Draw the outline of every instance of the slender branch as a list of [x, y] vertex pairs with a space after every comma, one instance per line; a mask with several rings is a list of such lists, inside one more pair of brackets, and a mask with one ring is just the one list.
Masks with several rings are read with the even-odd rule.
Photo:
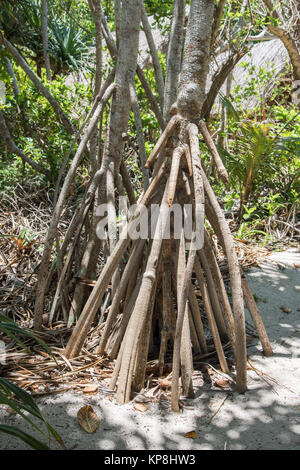
[[96, 70], [95, 77], [94, 94], [94, 98], [98, 95], [100, 91], [102, 78], [102, 30], [101, 25], [102, 11], [99, 0], [93, 0], [93, 8], [90, 7], [94, 18], [95, 26], [95, 34], [96, 56]]
[[189, 140], [190, 144], [192, 160], [193, 176], [194, 189], [195, 207], [195, 216], [197, 227], [197, 238], [199, 242], [199, 245], [198, 249], [201, 249], [204, 243], [204, 194], [202, 173], [198, 134], [198, 128], [195, 124], [191, 123], [188, 127]]
[[23, 69], [26, 74], [34, 84], [39, 91], [48, 101], [52, 107], [59, 120], [64, 126], [69, 133], [72, 134], [75, 132], [74, 128], [72, 124], [65, 113], [62, 109], [59, 104], [53, 97], [47, 88], [41, 83], [39, 79], [34, 73], [28, 64], [25, 60], [12, 44], [0, 34], [0, 40], [6, 48], [12, 55], [19, 66]]
[[[269, 20], [267, 26], [270, 32], [279, 38], [282, 42], [287, 50], [293, 67], [294, 75], [295, 80], [300, 80], [300, 52], [296, 42], [291, 35], [289, 31], [286, 31], [284, 28], [273, 25]], [[280, 19], [277, 9], [273, 4], [271, 0], [263, 0], [268, 12], [269, 16], [278, 20]]]
[[181, 119], [177, 115], [172, 117], [164, 131], [159, 138], [152, 151], [148, 158], [146, 163], [145, 166], [146, 168], [150, 168], [155, 161], [158, 155], [158, 153], [162, 151], [166, 144], [168, 140], [168, 139]]
[[247, 53], [249, 47], [243, 46], [238, 49], [238, 51], [232, 53], [226, 61], [222, 66], [220, 70], [214, 75], [213, 81], [205, 99], [201, 113], [201, 117], [206, 120], [208, 119], [215, 101], [216, 97], [224, 83], [227, 78], [241, 58]]
[[133, 185], [132, 184], [130, 176], [128, 172], [127, 167], [125, 161], [122, 161], [120, 167], [120, 172], [122, 179], [122, 181], [128, 197], [130, 205], [134, 205], [136, 203], [136, 199]]
[[212, 138], [208, 130], [204, 121], [200, 121], [199, 126], [200, 129], [204, 138], [206, 144], [208, 148], [209, 149], [214, 161], [217, 169], [217, 171], [222, 181], [227, 185], [229, 179], [227, 171], [219, 154]]
[[61, 181], [63, 177], [66, 166], [69, 160], [71, 154], [77, 142], [78, 142], [81, 136], [82, 139], [87, 125], [94, 114], [96, 110], [99, 103], [103, 97], [105, 93], [108, 88], [113, 82], [115, 75], [115, 68], [109, 74], [104, 83], [99, 94], [95, 97], [94, 101], [90, 110], [87, 114], [80, 128], [75, 135], [68, 151], [65, 157], [61, 166], [57, 180], [54, 197], [54, 205], [56, 204], [59, 190]]
[[0, 133], [6, 144], [12, 153], [13, 153], [20, 157], [24, 162], [28, 164], [34, 169], [38, 172], [43, 174], [49, 176], [49, 172], [36, 162], [26, 155], [24, 153], [15, 143], [11, 136], [6, 124], [3, 113], [2, 112], [0, 108]]
[[137, 97], [135, 89], [133, 84], [131, 82], [130, 86], [131, 104], [134, 115], [136, 132], [137, 134], [137, 139], [139, 150], [140, 163], [141, 165], [143, 176], [143, 187], [145, 191], [149, 185], [149, 171], [145, 168], [146, 160], [146, 154], [144, 134], [143, 129], [141, 116]]
[[[213, 217], [217, 226], [217, 234], [224, 246], [228, 262], [233, 302], [233, 309], [235, 324], [235, 340], [236, 338], [235, 346], [237, 377], [237, 388], [240, 393], [244, 393], [247, 389], [247, 380], [246, 365], [247, 361], [244, 313], [243, 295], [241, 281], [239, 264], [230, 230], [227, 223], [221, 208], [206, 176], [204, 170], [202, 170], [203, 185], [212, 210]], [[208, 217], [210, 217], [210, 215], [207, 211]]]
[[175, 0], [174, 5], [171, 29], [167, 60], [167, 67], [165, 85], [163, 114], [165, 121], [168, 121], [170, 117], [169, 113], [173, 104], [176, 102], [181, 62], [184, 33], [185, 7], [185, 0]]
[[7, 56], [5, 59], [5, 61], [7, 70], [12, 79], [13, 85], [14, 94], [16, 101], [18, 101], [19, 89], [16, 77], [11, 63]]
[[52, 249], [52, 245], [56, 234], [57, 225], [69, 192], [69, 188], [73, 181], [87, 143], [96, 125], [105, 105], [110, 97], [115, 88], [115, 84], [111, 84], [106, 91], [95, 112], [90, 122], [80, 143], [65, 179], [56, 205], [54, 209], [52, 218], [48, 232], [39, 274], [39, 278], [37, 288], [34, 323], [35, 329], [40, 329], [41, 325], [43, 310], [44, 298], [48, 271], [48, 267]]
[[216, 40], [218, 35], [223, 13], [225, 6], [227, 0], [219, 0], [217, 7], [215, 9], [213, 24], [212, 29], [211, 45], [210, 47], [211, 53], [214, 48]]
[[[191, 278], [195, 260], [196, 253], [194, 250], [190, 250], [188, 260], [184, 272], [184, 277], [182, 281], [181, 288], [178, 294], [178, 312], [174, 342], [173, 355], [172, 376], [171, 405], [174, 412], [179, 412], [179, 396], [178, 391], [180, 367], [180, 359], [181, 341], [184, 318], [190, 285]], [[184, 250], [184, 236], [182, 232], [180, 243], [180, 251]]]
[[141, 6], [141, 17], [144, 30], [146, 36], [152, 59], [155, 76], [161, 111], [164, 109], [164, 80], [161, 65], [159, 59], [157, 49], [153, 37], [147, 14], [145, 8], [143, 0], [140, 0]]
[[176, 189], [179, 170], [181, 159], [183, 155], [185, 152], [185, 150], [183, 146], [175, 148], [175, 149], [172, 156], [172, 161], [170, 173], [169, 187], [168, 188], [167, 202], [169, 206], [172, 206], [175, 196]]
[[49, 54], [48, 33], [48, 5], [47, 0], [42, 0], [42, 30], [43, 48], [43, 52], [46, 71], [47, 80], [51, 82], [51, 74], [50, 59]]
[[211, 303], [207, 286], [205, 279], [203, 275], [202, 268], [198, 257], [196, 257], [195, 262], [195, 270], [200, 289], [203, 302], [205, 310], [213, 338], [221, 368], [223, 372], [228, 373], [229, 371], [225, 355], [223, 349], [221, 340]]

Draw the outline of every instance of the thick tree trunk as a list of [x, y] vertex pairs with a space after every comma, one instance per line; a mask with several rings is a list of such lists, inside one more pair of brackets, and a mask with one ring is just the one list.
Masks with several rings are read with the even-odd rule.
[[95, 33], [96, 51], [96, 71], [95, 76], [94, 95], [95, 98], [99, 93], [101, 88], [102, 76], [102, 31], [101, 27], [102, 21], [102, 11], [101, 6], [99, 1], [93, 0], [92, 4], [90, 0], [90, 6], [94, 18], [96, 34]]
[[193, 0], [191, 1], [189, 18], [184, 49], [184, 56], [180, 82], [180, 86], [177, 101], [177, 107], [180, 114], [184, 117], [191, 121], [199, 119], [200, 114], [205, 97], [205, 88], [209, 62], [209, 56], [214, 6], [214, 0]]
[[177, 97], [179, 77], [180, 72], [184, 32], [185, 10], [185, 0], [174, 0], [174, 6], [171, 29], [167, 60], [167, 70], [165, 83], [164, 100], [164, 106], [163, 115], [166, 122], [169, 120], [170, 116], [169, 114], [172, 106], [176, 101]]
[[[222, 343], [229, 340], [236, 354], [237, 388], [240, 392], [246, 391], [246, 350], [243, 294], [240, 270], [231, 233], [202, 166], [199, 142], [199, 127], [216, 163], [219, 177], [227, 182], [228, 176], [213, 141], [200, 117], [205, 97], [205, 87], [211, 41], [214, 0], [192, 0], [191, 4], [177, 105], [172, 110], [175, 114], [168, 122], [144, 166], [149, 170], [154, 165], [151, 182], [138, 201], [140, 205], [129, 220], [127, 233], [116, 244], [111, 243], [111, 253], [83, 309], [66, 349], [66, 357], [74, 357], [79, 354], [118, 264], [123, 272], [118, 283], [114, 285], [115, 294], [112, 298], [98, 352], [116, 360], [110, 389], [117, 387], [116, 397], [119, 404], [130, 401], [132, 391], [140, 391], [144, 386], [148, 352], [157, 354], [158, 375], [163, 375], [165, 358], [169, 354], [169, 347], [173, 345], [172, 390], [172, 410], [179, 411], [180, 377], [184, 396], [193, 396], [192, 378], [193, 368], [193, 354], [210, 354], [210, 342], [206, 338], [202, 318], [206, 318], [221, 368], [225, 373], [229, 370]], [[123, 14], [118, 34], [119, 46], [117, 51], [106, 23], [102, 20], [105, 37], [113, 54], [117, 59], [117, 88], [110, 114], [109, 129], [103, 159], [109, 166], [107, 195], [114, 206], [114, 182], [121, 193], [124, 191], [118, 180], [120, 169], [131, 200], [135, 198], [121, 162], [123, 143], [122, 134], [126, 129], [130, 105], [134, 111], [140, 150], [144, 158], [144, 143], [137, 100], [133, 83], [135, 68], [133, 61], [124, 58], [138, 50], [126, 35], [129, 17], [124, 10], [133, 6], [133, 1], [123, 3]], [[211, 240], [205, 229], [205, 204], [208, 219], [228, 260], [233, 303], [232, 311]], [[145, 240], [131, 241], [132, 236], [136, 231], [136, 222], [144, 209], [149, 216], [149, 204], [157, 203], [161, 206], [155, 232]], [[184, 210], [191, 201], [194, 238], [180, 229], [180, 242], [176, 241], [175, 218], [171, 219], [169, 209], [174, 210], [174, 204]], [[244, 294], [266, 351], [268, 346], [267, 337], [247, 286], [243, 281]], [[166, 79], [165, 110], [169, 99], [176, 94]], [[169, 51], [179, 51], [178, 37], [172, 36]], [[175, 1], [174, 19], [180, 12], [175, 8], [183, 7], [184, 2]], [[177, 88], [178, 75], [176, 71], [166, 70], [171, 78], [173, 71], [177, 77], [174, 84]], [[123, 256], [128, 257], [124, 270], [120, 262]], [[164, 229], [171, 222], [169, 240]], [[185, 264], [187, 242], [190, 246], [188, 260]], [[171, 250], [178, 245], [176, 261]], [[179, 19], [183, 27], [183, 15]], [[219, 2], [221, 9], [225, 2]]]
[[136, 71], [137, 64], [137, 60], [141, 14], [141, 9], [139, 0], [129, 0], [123, 4], [120, 31], [121, 40], [118, 52], [115, 77], [116, 89], [111, 108], [111, 112], [110, 125], [107, 137], [104, 153], [107, 152], [114, 160], [114, 170], [115, 174], [119, 173], [122, 156], [122, 152], [124, 143], [122, 137], [123, 133], [127, 133], [127, 129], [131, 102], [129, 84], [133, 83]]

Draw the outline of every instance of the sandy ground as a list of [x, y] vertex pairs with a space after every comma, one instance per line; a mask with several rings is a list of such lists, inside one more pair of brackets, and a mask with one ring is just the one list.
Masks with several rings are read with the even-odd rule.
[[[295, 450], [300, 449], [300, 292], [300, 253], [285, 252], [272, 254], [271, 261], [247, 272], [247, 277], [255, 296], [274, 350], [274, 356], [266, 359], [262, 354], [260, 345], [256, 340], [248, 347], [248, 356], [256, 368], [275, 379], [273, 387], [268, 384], [252, 370], [248, 371], [249, 390], [243, 395], [239, 395], [233, 390], [219, 389], [215, 387], [199, 386], [195, 378], [196, 396], [195, 400], [187, 400], [182, 412], [178, 414], [172, 413], [163, 402], [157, 404], [151, 403], [148, 410], [144, 412], [134, 411], [132, 404], [119, 406], [102, 393], [94, 396], [86, 396], [81, 393], [64, 393], [39, 399], [38, 403], [46, 418], [60, 433], [68, 449], [148, 450], [224, 450], [260, 449]], [[86, 404], [91, 404], [102, 421], [95, 434], [86, 434], [79, 426], [76, 419], [77, 411]], [[24, 449], [28, 447], [14, 438], [1, 434], [0, 439], [0, 449]], [[2, 409], [0, 413], [0, 422], [7, 424], [20, 424], [24, 430], [29, 430], [19, 418], [8, 414]], [[198, 435], [197, 439], [186, 439], [183, 434], [195, 430]], [[288, 308], [292, 311], [286, 314], [280, 307]], [[250, 321], [249, 313], [246, 320]]]

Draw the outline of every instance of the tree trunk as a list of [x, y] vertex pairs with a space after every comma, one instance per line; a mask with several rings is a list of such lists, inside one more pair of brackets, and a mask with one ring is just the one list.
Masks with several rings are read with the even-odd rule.
[[[228, 176], [212, 139], [204, 123], [200, 121], [205, 95], [214, 8], [214, 0], [191, 0], [179, 90], [177, 94], [178, 68], [181, 39], [171, 34], [168, 57], [176, 58], [175, 70], [170, 59], [166, 77], [175, 77], [173, 84], [166, 79], [164, 102], [166, 126], [149, 156], [145, 166], [149, 173], [153, 167], [152, 178], [139, 199], [135, 213], [129, 218], [126, 236], [121, 235], [117, 242], [114, 236], [114, 223], [109, 226], [111, 253], [83, 308], [65, 351], [67, 357], [72, 358], [79, 354], [118, 265], [120, 270], [120, 280], [113, 282], [113, 294], [101, 337], [98, 352], [116, 360], [110, 389], [117, 387], [116, 396], [118, 403], [127, 403], [132, 397], [132, 391], [137, 392], [144, 387], [148, 353], [156, 354], [159, 375], [163, 375], [165, 362], [173, 346], [172, 367], [172, 410], [179, 411], [179, 395], [193, 396], [192, 378], [193, 368], [193, 354], [210, 354], [211, 342], [205, 337], [204, 316], [210, 331], [221, 369], [227, 373], [229, 369], [222, 342], [230, 340], [235, 354], [238, 392], [246, 391], [246, 346], [243, 295], [240, 269], [229, 227], [204, 171], [199, 144], [199, 128], [205, 138], [205, 142], [217, 165], [219, 177], [227, 182]], [[120, 170], [131, 202], [135, 200], [122, 156], [123, 144], [122, 133], [126, 132], [130, 106], [134, 113], [141, 157], [145, 158], [143, 133], [133, 81], [136, 67], [139, 15], [134, 8], [141, 0], [122, 2], [122, 15], [117, 34], [119, 44], [117, 50], [104, 18], [102, 16], [103, 33], [113, 55], [117, 59], [116, 72], [116, 90], [111, 107], [108, 133], [103, 155], [101, 175], [107, 179], [107, 196], [110, 201], [111, 214], [115, 211], [114, 195], [115, 185], [122, 194], [124, 188], [118, 179]], [[232, 310], [209, 234], [205, 228], [205, 213], [228, 261], [233, 304]], [[132, 241], [137, 222], [142, 213], [150, 214], [150, 203], [159, 205], [159, 216], [154, 233], [141, 240]], [[191, 205], [192, 233], [187, 234], [181, 226], [179, 242], [175, 216], [171, 218], [170, 211], [175, 212], [175, 207], [186, 210], [186, 204]], [[264, 329], [247, 286], [243, 283], [244, 293], [265, 349], [268, 345]], [[183, 28], [184, 14], [184, 2], [175, 0], [172, 28]], [[98, 169], [92, 180], [90, 193], [97, 183]], [[177, 98], [177, 104], [171, 108], [174, 116], [169, 119], [169, 109]], [[77, 217], [83, 218], [88, 203]], [[138, 77], [145, 79], [137, 67]], [[172, 252], [177, 245], [177, 258]], [[125, 257], [125, 265], [119, 261]], [[165, 230], [170, 222], [170, 231]], [[187, 251], [190, 255], [185, 263]], [[101, 313], [101, 323], [105, 316]], [[181, 377], [182, 391], [179, 387]]]
[[180, 114], [187, 119], [191, 121], [199, 119], [202, 107], [205, 97], [205, 90], [209, 61], [209, 56], [214, 6], [214, 0], [192, 0], [191, 4], [185, 43], [183, 63], [180, 82], [180, 86], [177, 101], [177, 107]]
[[169, 120], [170, 116], [169, 114], [172, 106], [176, 101], [178, 89], [179, 76], [181, 64], [183, 41], [183, 37], [185, 14], [185, 0], [174, 0], [174, 5], [172, 21], [170, 38], [167, 57], [167, 70], [165, 83], [164, 100], [164, 107], [163, 114], [165, 121]]

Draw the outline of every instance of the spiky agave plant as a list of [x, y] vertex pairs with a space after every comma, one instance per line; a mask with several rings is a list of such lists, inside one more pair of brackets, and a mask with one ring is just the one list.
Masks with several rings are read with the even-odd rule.
[[80, 29], [78, 25], [73, 21], [68, 22], [53, 20], [49, 22], [49, 28], [51, 48], [51, 53], [55, 60], [56, 73], [64, 73], [82, 68], [85, 62], [86, 56], [90, 48], [91, 44], [90, 38], [88, 38], [86, 33]]
[[[8, 1], [0, 0], [1, 11], [0, 18], [0, 28], [3, 32], [5, 37], [15, 46], [21, 48], [25, 48], [34, 54], [30, 57], [36, 62], [39, 76], [40, 70], [44, 65], [41, 26], [41, 0], [24, 0]], [[92, 44], [91, 39], [86, 32], [81, 29], [76, 23], [65, 15], [56, 16], [55, 8], [49, 8], [48, 30], [49, 38], [49, 48], [51, 67], [54, 74], [66, 73], [82, 68], [85, 63], [84, 59]]]
[[25, 46], [29, 49], [35, 52], [42, 51], [41, 26], [40, 4], [40, 0], [0, 0], [1, 11], [0, 18], [0, 25], [1, 29], [4, 33], [6, 38], [18, 46]]

